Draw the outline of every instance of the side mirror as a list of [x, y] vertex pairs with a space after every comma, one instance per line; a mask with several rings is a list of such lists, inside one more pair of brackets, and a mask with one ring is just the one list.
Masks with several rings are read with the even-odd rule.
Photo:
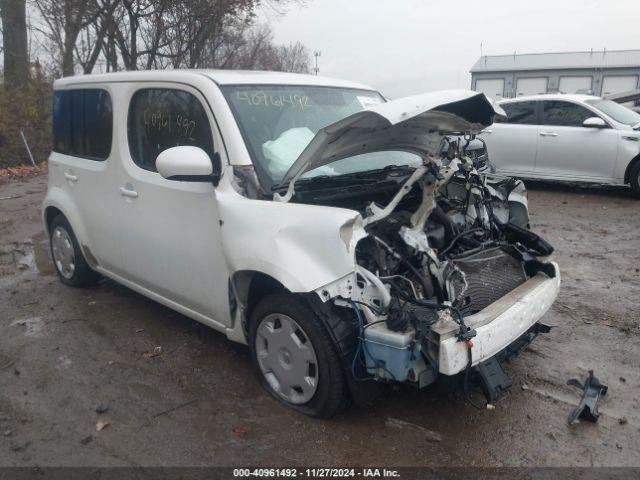
[[213, 161], [203, 149], [193, 146], [177, 146], [165, 150], [160, 153], [156, 160], [156, 167], [161, 176], [169, 180], [199, 182], [210, 182], [216, 184], [219, 179], [221, 168], [219, 155], [216, 153]]
[[590, 128], [607, 128], [608, 126], [604, 120], [602, 118], [594, 116], [595, 117], [590, 117], [584, 120], [583, 124], [583, 127]]

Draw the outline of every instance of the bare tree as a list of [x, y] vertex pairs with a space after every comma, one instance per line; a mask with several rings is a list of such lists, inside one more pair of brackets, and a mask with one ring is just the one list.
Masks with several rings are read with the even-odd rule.
[[39, 29], [51, 43], [55, 50], [53, 54], [57, 57], [63, 75], [67, 76], [75, 74], [77, 46], [81, 32], [92, 27], [100, 15], [111, 4], [108, 0], [102, 3], [98, 0], [34, 0], [34, 1], [45, 27]]
[[300, 44], [279, 47], [274, 45], [272, 33], [268, 26], [255, 24], [257, 6], [263, 3], [276, 12], [279, 7], [294, 0], [206, 0], [33, 0], [38, 7], [43, 23], [41, 31], [53, 46], [62, 74], [69, 75], [79, 66], [84, 73], [91, 73], [98, 64], [104, 65], [107, 71], [164, 68], [222, 68], [271, 69], [295, 71], [308, 71], [308, 51]]
[[104, 0], [103, 2], [96, 5], [99, 14], [94, 21], [88, 24], [81, 32], [75, 47], [75, 57], [77, 62], [82, 68], [83, 73], [87, 74], [92, 72], [97, 62], [104, 50], [104, 43], [108, 33], [113, 14], [118, 4], [118, 0]]
[[3, 0], [0, 5], [2, 20], [5, 87], [9, 88], [16, 87], [22, 87], [27, 84], [29, 73], [28, 44], [26, 22], [26, 4], [25, 0]]
[[220, 47], [217, 58], [218, 61], [209, 66], [216, 68], [259, 70], [271, 70], [304, 73], [309, 72], [309, 51], [300, 42], [286, 46], [279, 46], [274, 43], [272, 31], [268, 25], [253, 25], [247, 29], [239, 31]]
[[309, 73], [310, 52], [302, 43], [297, 42], [289, 45], [277, 47], [276, 58], [276, 65], [271, 69], [289, 72], [304, 73]]
[[130, 69], [145, 69], [171, 66], [175, 68], [197, 68], [203, 66], [206, 57], [219, 45], [228, 43], [229, 33], [240, 25], [248, 26], [251, 22], [253, 9], [258, 5], [258, 0], [163, 0], [147, 3], [143, 0], [122, 0], [124, 21], [115, 23], [115, 37], [125, 68]]

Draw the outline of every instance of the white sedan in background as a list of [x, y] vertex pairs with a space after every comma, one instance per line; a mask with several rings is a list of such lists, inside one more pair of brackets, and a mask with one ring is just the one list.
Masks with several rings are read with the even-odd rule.
[[640, 195], [640, 114], [612, 101], [588, 95], [546, 94], [514, 98], [498, 103], [507, 112], [507, 118], [497, 118], [494, 124], [484, 130], [480, 135], [487, 143], [489, 157], [498, 173], [523, 178], [574, 181], [620, 185], [629, 184]]

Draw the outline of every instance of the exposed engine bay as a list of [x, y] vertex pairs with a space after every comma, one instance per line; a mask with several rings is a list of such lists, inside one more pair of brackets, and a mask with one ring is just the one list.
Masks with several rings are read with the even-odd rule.
[[[266, 198], [272, 193], [274, 203], [287, 203], [344, 209], [355, 214], [339, 227], [340, 246], [331, 238], [319, 243], [309, 239], [321, 255], [308, 264], [323, 272], [325, 264], [344, 266], [351, 271], [313, 289], [323, 304], [333, 308], [331, 315], [351, 323], [357, 339], [354, 353], [346, 352], [353, 379], [404, 382], [423, 388], [442, 374], [451, 376], [465, 371], [465, 386], [471, 370], [482, 378], [488, 400], [510, 384], [499, 363], [528, 345], [538, 333], [549, 331], [540, 321], [555, 299], [561, 286], [558, 266], [546, 258], [554, 251], [551, 245], [530, 230], [526, 190], [522, 181], [492, 175], [486, 147], [475, 135], [503, 113], [482, 94], [458, 91], [439, 92], [384, 103], [335, 122], [317, 132], [280, 180], [261, 194], [259, 185], [248, 171], [236, 170], [237, 187], [243, 194]], [[401, 158], [398, 153], [413, 155], [413, 159]], [[323, 235], [323, 229], [309, 228]], [[325, 250], [325, 245], [332, 245], [333, 251]]]
[[354, 357], [353, 373], [356, 378], [372, 377], [384, 380], [410, 382], [422, 387], [432, 382], [438, 374], [439, 340], [438, 326], [455, 324], [458, 341], [470, 341], [476, 332], [465, 323], [465, 318], [482, 310], [541, 272], [553, 277], [554, 269], [539, 259], [553, 253], [551, 245], [530, 230], [525, 189], [521, 181], [510, 178], [500, 178], [478, 173], [471, 157], [465, 154], [464, 147], [469, 140], [447, 140], [447, 154], [439, 157], [428, 156], [418, 168], [390, 168], [375, 185], [360, 181], [359, 186], [351, 189], [343, 183], [336, 190], [332, 185], [299, 186], [292, 202], [314, 203], [352, 208], [360, 212], [365, 235], [358, 242], [355, 250], [357, 265], [356, 284], [349, 297], [342, 295], [335, 299], [335, 304], [355, 308], [361, 334], [360, 352]]

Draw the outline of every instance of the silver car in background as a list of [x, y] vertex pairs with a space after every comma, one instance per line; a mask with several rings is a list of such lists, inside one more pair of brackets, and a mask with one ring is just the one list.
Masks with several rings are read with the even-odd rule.
[[489, 157], [499, 174], [524, 178], [583, 182], [618, 185], [628, 184], [640, 195], [640, 114], [610, 100], [588, 95], [545, 94], [541, 95], [514, 98], [498, 103], [507, 114], [507, 118], [496, 118], [495, 123], [481, 132], [479, 136], [486, 141]]

